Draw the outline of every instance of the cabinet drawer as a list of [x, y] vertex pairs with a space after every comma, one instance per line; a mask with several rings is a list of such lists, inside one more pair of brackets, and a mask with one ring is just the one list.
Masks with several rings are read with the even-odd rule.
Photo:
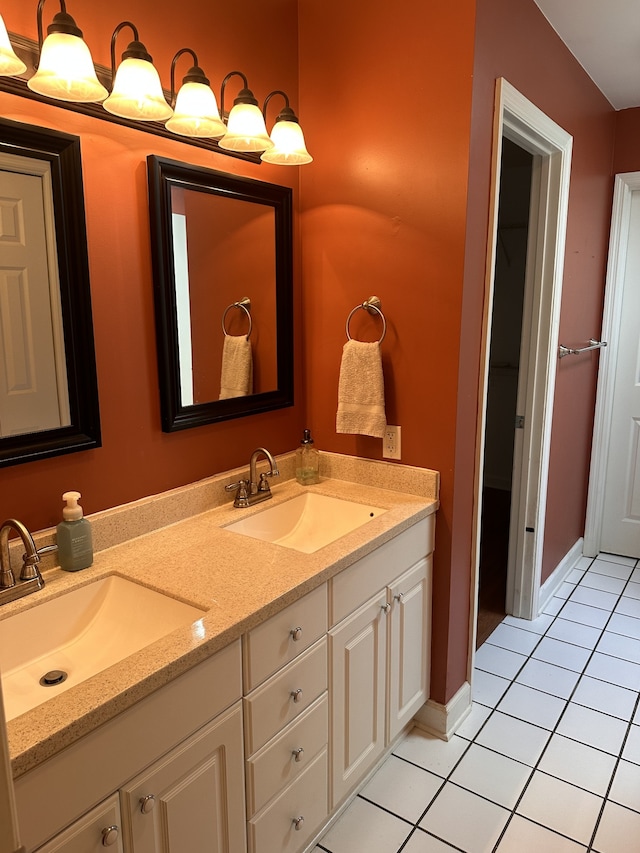
[[305, 847], [309, 840], [320, 827], [328, 813], [327, 790], [327, 752], [325, 748], [312, 762], [303, 773], [254, 819], [248, 822], [249, 847], [250, 853], [296, 853]]
[[391, 583], [399, 576], [433, 551], [434, 545], [435, 515], [432, 514], [401, 533], [330, 580], [330, 623], [332, 627], [363, 604], [373, 595]]
[[279, 791], [304, 772], [317, 754], [327, 745], [328, 733], [328, 699], [326, 693], [247, 762], [247, 797], [249, 818], [255, 814]]
[[[98, 853], [105, 850], [106, 846], [114, 853], [123, 853], [123, 845], [118, 797], [117, 793], [95, 808], [47, 844], [40, 848], [36, 853]], [[113, 830], [108, 838], [105, 838], [104, 832], [109, 829]], [[103, 841], [109, 841], [108, 846]]]
[[244, 699], [246, 734], [246, 752], [248, 758], [266, 743], [286, 725], [301, 714], [307, 708], [327, 689], [327, 647], [326, 636], [288, 665], [280, 672]]
[[243, 639], [244, 653], [244, 679], [245, 693], [249, 692], [260, 684], [269, 676], [292, 660], [327, 632], [327, 585], [323, 585], [292, 604], [246, 634]]

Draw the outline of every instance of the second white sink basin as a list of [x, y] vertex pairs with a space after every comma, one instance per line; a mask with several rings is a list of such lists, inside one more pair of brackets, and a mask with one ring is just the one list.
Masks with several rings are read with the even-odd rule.
[[282, 545], [306, 553], [312, 553], [333, 542], [384, 513], [385, 509], [310, 492], [305, 493], [278, 505], [267, 508], [253, 515], [228, 525], [225, 529], [265, 541]]
[[[0, 666], [7, 719], [12, 719], [147, 646], [181, 626], [193, 623], [204, 615], [203, 611], [119, 576], [109, 576], [68, 592], [0, 621]], [[54, 684], [42, 684], [43, 676]]]

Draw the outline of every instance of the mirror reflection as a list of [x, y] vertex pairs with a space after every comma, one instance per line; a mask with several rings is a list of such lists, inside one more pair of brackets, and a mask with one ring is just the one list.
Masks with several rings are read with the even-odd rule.
[[157, 334], [163, 430], [168, 431], [291, 405], [293, 401], [292, 328], [292, 252], [291, 189], [150, 156], [148, 165]]

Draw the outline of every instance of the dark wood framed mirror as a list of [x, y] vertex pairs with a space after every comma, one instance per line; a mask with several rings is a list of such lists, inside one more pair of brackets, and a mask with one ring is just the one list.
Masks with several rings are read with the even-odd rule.
[[0, 118], [0, 200], [3, 236], [0, 244], [0, 461], [2, 467], [101, 446], [101, 437], [87, 247], [80, 141], [78, 137]]
[[292, 189], [150, 155], [147, 159], [162, 429], [169, 432], [293, 405]]

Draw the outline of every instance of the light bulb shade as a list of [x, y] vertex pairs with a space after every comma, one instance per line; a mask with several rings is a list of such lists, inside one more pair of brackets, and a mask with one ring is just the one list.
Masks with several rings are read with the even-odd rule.
[[229, 115], [226, 135], [220, 140], [219, 145], [222, 149], [245, 152], [262, 152], [274, 146], [268, 135], [262, 113], [256, 105], [248, 103], [236, 103], [232, 109]]
[[124, 59], [118, 67], [111, 93], [103, 105], [107, 111], [124, 118], [145, 121], [164, 121], [172, 116], [173, 111], [165, 99], [157, 70], [150, 61], [130, 57]]
[[16, 76], [22, 74], [26, 71], [26, 65], [15, 53], [11, 44], [5, 24], [0, 14], [0, 76]]
[[186, 82], [181, 87], [177, 96], [173, 116], [166, 122], [166, 126], [171, 132], [181, 135], [195, 137], [218, 138], [226, 134], [226, 128], [220, 117], [216, 98], [210, 86], [196, 82]]
[[309, 163], [313, 160], [306, 148], [304, 137], [301, 127], [297, 122], [285, 120], [276, 121], [272, 130], [271, 137], [274, 147], [264, 152], [261, 157], [263, 161], [274, 164], [283, 165], [301, 165]]
[[107, 89], [98, 81], [89, 48], [80, 36], [57, 32], [49, 34], [43, 43], [37, 73], [27, 81], [28, 88], [38, 93], [59, 100], [75, 102], [96, 102], [104, 100], [108, 94]]

